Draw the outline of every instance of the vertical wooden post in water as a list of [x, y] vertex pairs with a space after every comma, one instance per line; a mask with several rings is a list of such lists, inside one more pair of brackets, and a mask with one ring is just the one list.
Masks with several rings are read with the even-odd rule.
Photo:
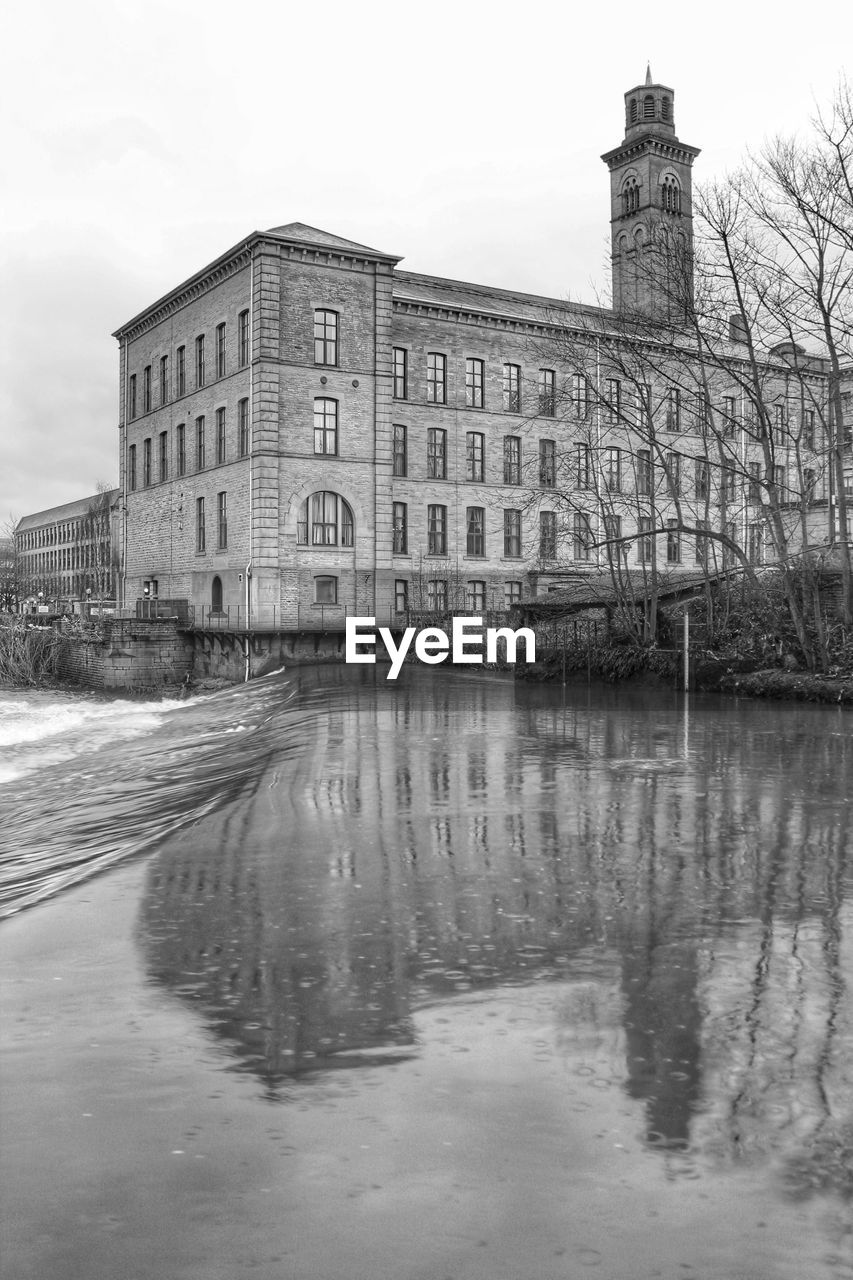
[[684, 678], [683, 687], [686, 694], [689, 690], [689, 609], [685, 606], [683, 617], [683, 640], [684, 662]]

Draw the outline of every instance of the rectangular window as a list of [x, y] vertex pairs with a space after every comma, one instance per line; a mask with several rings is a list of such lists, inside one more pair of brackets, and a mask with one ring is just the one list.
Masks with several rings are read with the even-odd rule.
[[129, 402], [128, 411], [129, 420], [134, 420], [137, 415], [137, 378], [136, 374], [131, 374], [129, 380], [129, 385], [128, 398]]
[[653, 492], [653, 474], [651, 452], [647, 449], [638, 449], [636, 460], [636, 491], [639, 496], [650, 496]]
[[621, 493], [621, 449], [614, 447], [608, 447], [604, 452], [604, 486], [607, 491], [613, 493]]
[[504, 557], [517, 558], [521, 556], [521, 510], [507, 509], [504, 512]]
[[427, 585], [427, 605], [429, 610], [439, 612], [445, 611], [447, 607], [447, 580], [429, 579]]
[[227, 493], [223, 491], [217, 494], [217, 546], [219, 550], [223, 550], [227, 549]]
[[590, 445], [583, 443], [578, 443], [576, 447], [576, 475], [577, 489], [588, 490], [591, 486]]
[[466, 358], [466, 403], [467, 407], [484, 408], [484, 360], [473, 358]]
[[772, 468], [772, 479], [778, 495], [779, 501], [787, 501], [786, 468], [782, 465], [774, 465]]
[[152, 370], [150, 365], [144, 367], [143, 376], [143, 412], [147, 413], [151, 412], [152, 406]]
[[482, 580], [472, 580], [467, 583], [466, 601], [468, 610], [477, 614], [484, 612], [486, 601], [486, 583]]
[[338, 362], [338, 315], [334, 310], [318, 309], [314, 313], [314, 362], [319, 365], [336, 366]]
[[737, 526], [735, 521], [725, 523], [724, 534], [725, 532], [725, 541], [723, 545], [723, 567], [729, 567], [735, 563], [736, 558], [737, 538]]
[[695, 461], [695, 498], [698, 500], [708, 500], [710, 496], [710, 470], [708, 461], [698, 457]]
[[407, 504], [402, 502], [394, 502], [392, 511], [393, 525], [393, 554], [407, 554], [408, 545], [407, 528]]
[[681, 495], [680, 471], [681, 459], [680, 455], [673, 452], [667, 452], [665, 459], [665, 465], [667, 482], [670, 494], [674, 498], [679, 498]]
[[223, 464], [226, 459], [226, 427], [225, 408], [221, 407], [216, 410], [216, 455], [218, 464]]
[[196, 548], [197, 552], [204, 552], [206, 548], [205, 515], [205, 500], [203, 496], [196, 499]]
[[738, 422], [737, 421], [737, 404], [736, 397], [732, 396], [725, 396], [723, 402], [723, 433], [726, 438], [733, 438], [736, 434]]
[[503, 407], [505, 412], [521, 413], [521, 367], [515, 364], [505, 364], [503, 368]]
[[203, 470], [205, 466], [205, 421], [204, 416], [200, 416], [195, 420], [196, 442], [196, 470], [199, 471]]
[[554, 418], [556, 410], [556, 384], [555, 371], [551, 369], [540, 369], [538, 380], [538, 397], [539, 415]]
[[760, 462], [749, 462], [748, 467], [749, 476], [748, 495], [749, 501], [755, 503], [761, 501], [762, 493], [762, 487], [761, 476], [762, 470]]
[[504, 451], [503, 478], [504, 484], [520, 485], [521, 481], [521, 437], [512, 435], [505, 436], [503, 441]]
[[249, 362], [249, 310], [243, 310], [238, 317], [238, 363], [241, 368], [246, 367]]
[[243, 398], [238, 403], [238, 424], [239, 446], [239, 457], [248, 457], [250, 444], [249, 425], [249, 403], [248, 398]]
[[128, 487], [130, 491], [135, 491], [137, 487], [137, 445], [131, 444], [128, 450]]
[[706, 521], [701, 520], [696, 522], [698, 531], [695, 538], [695, 560], [696, 564], [704, 566], [708, 563], [709, 543], [708, 531], [708, 526]]
[[732, 468], [727, 466], [722, 468], [721, 479], [721, 497], [724, 502], [731, 502], [735, 500], [736, 496], [736, 488], [737, 478], [736, 471]]
[[667, 391], [666, 414], [666, 430], [672, 432], [679, 432], [681, 429], [681, 400], [680, 389], [671, 387]]
[[622, 553], [622, 519], [620, 515], [608, 514], [604, 516], [604, 528], [607, 545], [607, 554], [611, 561], [617, 561], [621, 559]]
[[430, 352], [427, 356], [427, 403], [446, 404], [446, 355]]
[[337, 455], [338, 451], [338, 401], [328, 398], [315, 398], [314, 403], [314, 454]]
[[764, 564], [764, 525], [760, 522], [754, 522], [749, 525], [748, 530], [748, 557], [751, 564], [758, 565]]
[[186, 370], [185, 347], [180, 345], [176, 350], [177, 370], [177, 396], [183, 396], [186, 392]]
[[782, 404], [775, 404], [774, 407], [773, 421], [774, 429], [778, 432], [782, 431], [785, 426], [785, 406]]
[[710, 427], [711, 423], [711, 411], [709, 398], [707, 392], [703, 390], [697, 394], [696, 401], [696, 425], [699, 432], [704, 435]]
[[667, 519], [667, 562], [672, 564], [681, 562], [681, 536], [676, 519]]
[[167, 404], [169, 399], [169, 387], [168, 354], [160, 357], [159, 369], [160, 402], [161, 406]]
[[539, 556], [543, 559], [553, 559], [556, 555], [556, 513], [552, 511], [539, 511]]
[[550, 439], [539, 439], [539, 485], [546, 488], [555, 488], [556, 481], [555, 441]]
[[607, 424], [612, 425], [618, 423], [621, 419], [621, 383], [619, 379], [612, 378], [605, 381], [605, 404], [604, 419]]
[[653, 414], [652, 389], [651, 384], [643, 382], [638, 385], [640, 415], [639, 424], [647, 430], [651, 429], [653, 422]]
[[407, 473], [407, 426], [400, 424], [393, 424], [393, 475], [399, 477], [405, 477]]
[[143, 486], [146, 487], [150, 486], [152, 482], [152, 462], [151, 439], [146, 437], [143, 442]]
[[408, 385], [407, 369], [408, 359], [408, 351], [404, 348], [394, 347], [392, 359], [393, 383], [393, 395], [395, 399], [403, 400], [407, 399]]
[[468, 507], [466, 513], [467, 535], [466, 551], [468, 556], [485, 556], [485, 507]]
[[446, 431], [442, 429], [430, 428], [427, 433], [427, 478], [446, 479]]
[[578, 418], [586, 418], [588, 411], [588, 384], [586, 376], [581, 373], [572, 374], [571, 387], [571, 398], [574, 415]]
[[225, 376], [226, 368], [226, 323], [220, 323], [216, 328], [215, 334], [216, 344], [216, 377], [219, 378]]
[[466, 481], [484, 481], [484, 461], [485, 439], [484, 434], [476, 432], [466, 432]]
[[574, 516], [574, 557], [576, 561], [588, 562], [591, 558], [593, 539], [590, 518], [586, 513], [576, 512]]
[[817, 476], [816, 471], [812, 468], [805, 468], [803, 471], [803, 496], [808, 501], [814, 500], [816, 496], [817, 482]]
[[314, 603], [322, 605], [335, 605], [338, 600], [338, 578], [333, 575], [317, 575], [314, 579]]
[[176, 426], [176, 458], [177, 472], [178, 476], [184, 476], [186, 472], [186, 439], [185, 424], [181, 423]]
[[447, 507], [442, 505], [429, 505], [427, 509], [428, 525], [428, 544], [427, 555], [447, 555]]
[[810, 450], [815, 450], [815, 412], [812, 408], [803, 412], [803, 442], [805, 447]]
[[159, 434], [159, 478], [160, 482], [168, 480], [168, 433], [164, 431]]
[[196, 388], [200, 388], [204, 386], [205, 382], [205, 335], [197, 335], [195, 342], [195, 378]]
[[642, 564], [648, 564], [652, 563], [654, 551], [654, 537], [652, 531], [653, 526], [651, 517], [641, 516], [638, 521], [638, 542], [637, 547], [638, 561]]
[[521, 602], [521, 593], [522, 583], [518, 580], [507, 580], [504, 585], [504, 608], [509, 609]]
[[409, 607], [409, 584], [407, 579], [397, 579], [395, 582], [395, 612], [399, 614], [407, 612]]

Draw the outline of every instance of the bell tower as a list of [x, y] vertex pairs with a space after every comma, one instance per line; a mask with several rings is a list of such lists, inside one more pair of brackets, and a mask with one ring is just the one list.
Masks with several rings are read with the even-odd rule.
[[681, 143], [675, 133], [673, 89], [654, 82], [648, 66], [644, 83], [625, 92], [625, 135], [620, 145], [602, 156], [610, 171], [612, 289], [614, 311], [635, 312], [671, 319], [675, 311], [684, 311], [692, 297], [692, 165], [700, 149]]

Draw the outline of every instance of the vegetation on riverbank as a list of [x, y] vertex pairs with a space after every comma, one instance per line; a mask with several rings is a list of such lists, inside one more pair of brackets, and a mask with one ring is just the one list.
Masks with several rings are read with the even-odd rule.
[[34, 627], [19, 619], [7, 618], [0, 621], [0, 683], [21, 687], [53, 685], [57, 682], [61, 638], [53, 628]]

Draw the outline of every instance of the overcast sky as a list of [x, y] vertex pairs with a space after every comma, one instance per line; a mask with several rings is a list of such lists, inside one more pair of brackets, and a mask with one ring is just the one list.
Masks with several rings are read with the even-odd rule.
[[623, 138], [623, 92], [642, 81], [648, 59], [655, 79], [675, 89], [675, 126], [680, 139], [703, 149], [693, 172], [698, 181], [719, 177], [772, 133], [805, 130], [816, 103], [827, 102], [853, 47], [853, 24], [847, 4], [817, 1], [804, 9], [765, 4], [604, 3], [588, 5], [441, 0], [418, 6], [374, 0], [295, 4], [257, 0], [81, 0], [74, 4], [35, 1], [7, 7], [0, 34], [0, 135], [5, 183], [0, 254], [0, 522], [89, 494], [117, 477], [118, 353], [111, 331], [253, 230], [301, 221], [403, 257], [406, 269], [592, 302], [607, 284], [608, 174], [599, 157]]

